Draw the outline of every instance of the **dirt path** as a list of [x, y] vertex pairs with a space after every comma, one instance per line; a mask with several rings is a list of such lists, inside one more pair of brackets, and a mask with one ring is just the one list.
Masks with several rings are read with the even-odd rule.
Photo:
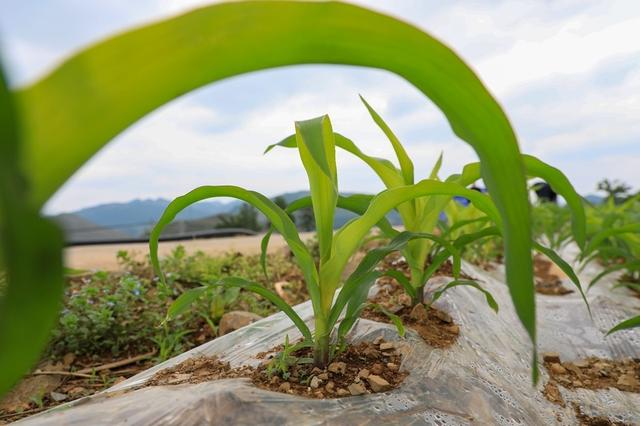
[[[65, 266], [73, 269], [114, 271], [120, 269], [115, 255], [120, 250], [126, 250], [136, 256], [143, 256], [148, 254], [148, 243], [132, 243], [130, 244], [110, 244], [90, 246], [78, 246], [65, 249]], [[159, 244], [159, 253], [161, 257], [168, 254], [179, 245], [183, 245], [190, 254], [199, 250], [212, 255], [220, 254], [231, 251], [246, 254], [260, 254], [260, 241], [264, 235], [242, 236], [181, 241], [163, 242]], [[282, 249], [286, 245], [281, 235], [274, 235], [271, 239], [268, 252], [272, 253]], [[305, 241], [313, 236], [312, 232], [300, 233], [301, 240]]]

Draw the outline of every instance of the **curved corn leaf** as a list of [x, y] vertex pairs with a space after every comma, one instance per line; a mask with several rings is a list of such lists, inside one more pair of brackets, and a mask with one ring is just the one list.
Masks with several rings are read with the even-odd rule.
[[309, 180], [309, 183], [320, 253], [320, 263], [324, 264], [331, 256], [333, 233], [333, 224], [338, 195], [337, 180], [337, 171], [335, 159], [335, 145], [334, 136], [329, 117], [325, 115], [314, 119], [296, 122], [296, 140], [299, 153]]
[[151, 264], [163, 283], [165, 283], [164, 275], [160, 269], [158, 254], [158, 240], [163, 230], [175, 217], [181, 211], [190, 205], [207, 198], [226, 197], [236, 198], [252, 205], [262, 212], [270, 221], [273, 227], [281, 233], [286, 241], [303, 273], [309, 294], [315, 309], [320, 297], [318, 274], [311, 255], [306, 247], [299, 237], [295, 225], [284, 211], [269, 199], [258, 193], [235, 186], [204, 186], [195, 189], [184, 195], [173, 200], [166, 208], [158, 222], [151, 231], [149, 244]]
[[376, 111], [372, 108], [364, 98], [360, 94], [360, 98], [374, 121], [387, 137], [391, 144], [398, 160], [405, 185], [410, 185], [414, 183], [414, 166], [412, 161], [397, 137]]
[[[194, 89], [236, 75], [285, 65], [317, 63], [346, 64], [384, 69], [403, 77], [432, 99], [448, 120], [454, 133], [473, 147], [482, 163], [483, 178], [504, 221], [506, 275], [517, 314], [535, 345], [535, 305], [533, 290], [529, 209], [523, 168], [515, 135], [505, 114], [471, 69], [446, 46], [419, 29], [391, 17], [356, 6], [335, 2], [256, 1], [216, 4], [118, 35], [75, 54], [41, 80], [17, 92], [24, 134], [25, 157], [22, 163], [33, 190], [31, 198], [38, 208], [86, 161], [106, 143], [133, 123], [160, 106]], [[249, 16], [256, 25], [237, 25]], [[537, 381], [537, 365], [532, 363], [533, 379]]]
[[402, 286], [404, 290], [413, 300], [416, 296], [416, 288], [412, 286], [408, 278], [401, 272], [396, 270], [391, 269], [384, 272], [383, 275], [390, 277], [394, 279]]
[[534, 156], [523, 154], [523, 160], [527, 175], [534, 176], [540, 178], [547, 182], [555, 192], [564, 198], [572, 213], [572, 230], [575, 239], [580, 248], [584, 248], [586, 243], [586, 218], [582, 201], [582, 197], [578, 194], [569, 180], [560, 170], [545, 163]]
[[589, 284], [587, 290], [588, 290], [603, 278], [608, 275], [614, 272], [621, 270], [630, 270], [628, 271], [640, 270], [640, 261], [638, 262], [628, 262], [620, 264], [616, 264], [608, 267], [604, 269], [593, 278]]
[[164, 322], [172, 320], [186, 311], [191, 304], [210, 290], [210, 286], [203, 286], [186, 290], [171, 304], [167, 312]]
[[[558, 169], [550, 165], [531, 155], [522, 154], [522, 159], [527, 176], [540, 178], [544, 180], [551, 186], [553, 190], [564, 198], [572, 213], [572, 227], [573, 235], [576, 241], [581, 248], [585, 248], [586, 238], [586, 218], [582, 198], [577, 192], [566, 176]], [[471, 163], [464, 166], [462, 175], [454, 175], [450, 179], [466, 186], [478, 180], [481, 176], [481, 163]]]
[[405, 337], [405, 328], [401, 318], [397, 315], [391, 312], [380, 305], [375, 303], [370, 303], [367, 305], [388, 317], [391, 322], [395, 325], [397, 330], [400, 337]]
[[256, 293], [272, 303], [286, 315], [295, 325], [307, 341], [313, 341], [312, 334], [306, 324], [289, 304], [285, 302], [282, 298], [275, 293], [259, 284], [237, 277], [224, 277], [209, 286], [237, 287]]
[[615, 326], [606, 333], [606, 336], [618, 331], [635, 328], [640, 327], [640, 315], [633, 317], [620, 323]]
[[20, 166], [21, 149], [14, 104], [5, 82], [4, 75], [0, 66], [0, 275], [5, 275], [7, 286], [0, 296], [0, 399], [39, 359], [40, 351], [49, 340], [49, 333], [57, 318], [64, 287], [62, 256], [62, 234], [52, 222], [41, 217], [30, 201], [28, 187]]
[[633, 234], [640, 233], [640, 223], [634, 223], [612, 228], [606, 228], [596, 234], [591, 238], [583, 251], [583, 257], [590, 254], [600, 246], [606, 239], [614, 236], [626, 234], [628, 233]]
[[499, 307], [497, 303], [491, 294], [491, 293], [481, 287], [477, 282], [468, 280], [453, 280], [441, 289], [434, 292], [431, 302], [431, 304], [436, 302], [446, 291], [454, 287], [461, 286], [469, 286], [474, 288], [478, 290], [484, 294], [486, 301], [489, 306], [494, 312], [498, 313]]
[[555, 264], [568, 276], [570, 280], [578, 290], [588, 310], [590, 317], [592, 317], [590, 306], [580, 283], [579, 279], [573, 270], [572, 267], [553, 250], [542, 245], [534, 241], [533, 246], [535, 250], [543, 254], [551, 260]]
[[274, 229], [271, 225], [268, 230], [265, 234], [261, 240], [261, 249], [260, 262], [262, 270], [266, 278], [268, 279], [267, 264], [267, 252], [269, 241]]
[[[328, 320], [329, 328], [332, 329], [337, 321], [346, 303], [346, 310], [345, 315], [338, 327], [338, 341], [341, 341], [351, 329], [360, 315], [361, 311], [366, 307], [366, 301], [370, 288], [381, 274], [376, 271], [371, 271], [363, 275], [359, 275], [358, 279], [348, 280], [343, 287], [343, 289], [336, 299], [335, 303], [331, 310]], [[349, 297], [340, 297], [345, 288], [349, 289], [344, 293]]]

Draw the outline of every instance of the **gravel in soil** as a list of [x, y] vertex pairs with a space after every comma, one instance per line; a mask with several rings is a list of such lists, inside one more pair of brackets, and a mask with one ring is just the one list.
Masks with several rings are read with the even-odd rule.
[[[400, 369], [401, 355], [395, 342], [387, 342], [380, 337], [373, 342], [363, 342], [350, 345], [325, 368], [321, 369], [309, 364], [298, 364], [290, 367], [286, 378], [281, 375], [268, 373], [269, 358], [264, 353], [266, 360], [256, 368], [247, 366], [232, 368], [229, 364], [214, 357], [199, 357], [190, 359], [173, 367], [159, 372], [147, 382], [148, 386], [193, 383], [229, 378], [250, 378], [255, 386], [273, 391], [319, 399], [347, 397], [388, 391], [398, 387], [408, 374]], [[293, 355], [302, 358], [310, 356], [310, 349], [304, 348]]]
[[[565, 402], [560, 392], [559, 386], [571, 389], [581, 388], [595, 390], [613, 388], [628, 392], [640, 393], [640, 359], [629, 359], [616, 361], [594, 357], [571, 362], [562, 362], [559, 355], [555, 353], [545, 353], [543, 357], [544, 365], [551, 377], [542, 390], [544, 397], [552, 403], [565, 407]], [[583, 413], [578, 404], [572, 403], [577, 419], [581, 425], [625, 425], [625, 423], [598, 416], [592, 417]]]
[[537, 293], [558, 296], [573, 293], [573, 291], [564, 287], [560, 275], [562, 273], [555, 268], [553, 263], [539, 256], [534, 256], [534, 263], [535, 287]]

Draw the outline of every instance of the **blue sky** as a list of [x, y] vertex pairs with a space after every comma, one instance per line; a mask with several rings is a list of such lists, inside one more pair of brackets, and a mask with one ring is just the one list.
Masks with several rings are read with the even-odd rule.
[[[391, 158], [393, 152], [358, 100], [359, 92], [377, 109], [406, 145], [420, 176], [426, 176], [440, 151], [444, 151], [443, 176], [459, 171], [463, 164], [476, 160], [472, 150], [454, 136], [440, 112], [412, 86], [387, 72], [342, 66], [303, 66], [262, 72], [230, 79], [189, 94], [152, 113], [115, 139], [88, 163], [47, 203], [46, 212], [57, 213], [105, 202], [158, 197], [172, 198], [202, 184], [237, 184], [272, 195], [305, 188], [306, 178], [293, 151], [281, 151], [262, 156], [264, 147], [292, 133], [294, 121], [329, 113], [335, 129], [354, 139], [368, 153]], [[562, 169], [582, 193], [595, 192], [596, 182], [604, 177], [622, 179], [637, 189], [640, 185], [640, 2], [636, 1], [419, 1], [363, 1], [357, 2], [408, 20], [442, 40], [457, 51], [474, 69], [505, 108], [518, 135], [522, 149]], [[0, 51], [13, 86], [28, 84], [78, 49], [118, 31], [178, 13], [209, 2], [194, 0], [117, 0], [88, 2], [81, 0], [4, 0], [0, 5]], [[353, 158], [339, 153], [340, 188], [344, 191], [372, 192], [383, 189], [374, 174]]]

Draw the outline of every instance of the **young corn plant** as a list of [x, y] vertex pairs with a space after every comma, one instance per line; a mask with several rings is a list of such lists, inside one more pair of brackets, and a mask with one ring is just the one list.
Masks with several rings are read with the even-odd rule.
[[411, 232], [395, 233], [393, 239], [385, 246], [369, 251], [343, 284], [340, 279], [349, 260], [362, 244], [372, 227], [378, 225], [386, 229], [385, 215], [397, 206], [428, 195], [460, 195], [468, 198], [498, 223], [500, 218], [496, 208], [488, 197], [454, 183], [425, 180], [413, 185], [402, 186], [385, 191], [370, 199], [364, 212], [334, 233], [333, 222], [336, 208], [355, 199], [344, 201], [338, 194], [337, 170], [335, 160], [335, 137], [328, 116], [318, 118], [296, 123], [296, 146], [309, 181], [311, 206], [314, 212], [319, 249], [319, 261], [316, 265], [308, 248], [301, 240], [294, 223], [287, 212], [263, 195], [235, 186], [207, 186], [198, 188], [170, 203], [150, 235], [150, 255], [152, 264], [164, 284], [158, 256], [158, 239], [162, 231], [181, 210], [196, 202], [212, 197], [233, 197], [253, 205], [267, 217], [272, 227], [283, 236], [303, 273], [313, 310], [315, 327], [313, 333], [296, 312], [278, 295], [258, 284], [239, 277], [223, 278], [211, 284], [189, 290], [181, 295], [169, 309], [167, 318], [171, 319], [178, 315], [194, 300], [218, 286], [236, 287], [255, 292], [273, 303], [289, 317], [303, 336], [303, 345], [313, 346], [314, 365], [323, 367], [330, 361], [336, 343], [342, 344], [347, 333], [353, 326], [365, 304], [369, 289], [381, 273], [375, 270], [376, 263], [393, 251], [401, 250], [413, 240], [424, 238], [433, 239], [432, 234]]
[[[454, 285], [469, 285], [487, 294], [476, 282], [459, 280], [460, 266], [460, 253], [466, 246], [488, 237], [501, 236], [502, 224], [479, 209], [477, 216], [452, 225], [451, 229], [440, 236], [433, 234], [439, 223], [440, 213], [455, 204], [454, 194], [429, 194], [400, 204], [396, 207], [405, 230], [411, 233], [419, 233], [425, 237], [408, 242], [402, 251], [411, 272], [408, 280], [404, 275], [396, 271], [390, 273], [412, 298], [414, 304], [425, 303], [425, 287], [429, 279], [446, 260], [453, 258]], [[370, 156], [361, 151], [353, 141], [338, 133], [334, 135], [336, 146], [358, 157], [374, 171], [389, 190], [415, 184], [415, 166], [398, 138], [378, 113], [360, 96], [361, 100], [375, 123], [387, 137], [396, 155], [399, 169], [391, 161]], [[566, 199], [572, 214], [572, 229], [574, 237], [580, 246], [584, 246], [585, 236], [585, 214], [581, 199], [565, 175], [557, 169], [532, 156], [522, 155], [526, 176], [541, 178], [550, 183], [554, 190]], [[462, 173], [450, 176], [442, 183], [465, 187], [481, 179], [481, 162], [466, 164]], [[588, 305], [577, 276], [569, 264], [551, 249], [532, 240], [533, 248], [547, 256], [565, 272], [580, 292], [584, 301]], [[267, 148], [265, 153], [276, 147], [296, 148], [298, 142], [294, 134]], [[442, 162], [441, 154], [432, 169], [428, 181], [440, 182], [438, 175]], [[361, 214], [366, 208], [366, 196], [361, 196], [361, 205], [348, 204], [343, 207]], [[398, 232], [387, 227], [381, 227], [382, 232], [391, 238]], [[470, 233], [463, 227], [482, 225], [476, 232]], [[479, 197], [488, 197], [476, 191], [469, 191], [474, 194], [470, 201]], [[460, 235], [455, 240], [451, 238], [456, 229]]]

